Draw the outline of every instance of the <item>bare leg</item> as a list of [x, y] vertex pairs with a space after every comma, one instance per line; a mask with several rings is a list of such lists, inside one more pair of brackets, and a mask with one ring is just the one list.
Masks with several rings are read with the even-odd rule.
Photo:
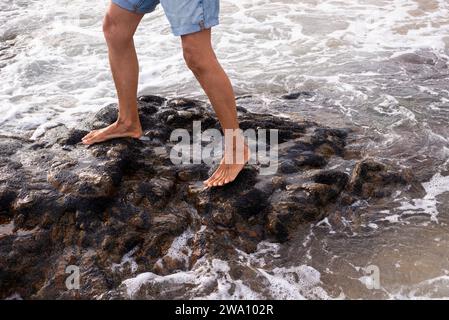
[[183, 53], [187, 65], [194, 74], [207, 95], [216, 113], [225, 134], [225, 140], [231, 143], [225, 143], [225, 154], [218, 168], [209, 179], [204, 182], [206, 186], [210, 187], [215, 186], [221, 186], [234, 180], [242, 169], [249, 158], [249, 147], [245, 144], [239, 149], [237, 142], [242, 142], [237, 117], [235, 98], [231, 82], [223, 69], [217, 59], [211, 44], [211, 29], [207, 29], [202, 31], [182, 36]]
[[138, 138], [142, 135], [142, 131], [139, 118], [136, 99], [137, 95], [138, 75], [139, 71], [138, 62], [133, 40], [134, 33], [143, 16], [142, 14], [135, 14], [121, 8], [116, 5], [111, 3], [104, 19], [103, 30], [108, 47], [109, 59], [112, 73], [115, 84], [118, 97], [119, 109], [119, 115], [117, 121], [109, 126], [99, 130], [95, 130], [86, 135], [81, 141], [85, 144], [92, 144], [119, 137], [129, 137]]

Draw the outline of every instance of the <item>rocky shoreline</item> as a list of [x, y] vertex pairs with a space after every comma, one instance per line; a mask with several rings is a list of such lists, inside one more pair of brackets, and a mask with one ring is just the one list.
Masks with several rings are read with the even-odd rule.
[[[424, 191], [411, 172], [373, 159], [365, 159], [356, 148], [347, 149], [348, 141], [356, 139], [351, 129], [329, 128], [310, 121], [294, 121], [281, 117], [250, 112], [242, 107], [238, 107], [242, 128], [279, 129], [279, 171], [273, 175], [258, 175], [258, 165], [248, 165], [232, 185], [214, 189], [204, 189], [201, 182], [215, 169], [204, 164], [174, 165], [168, 157], [173, 143], [168, 140], [173, 129], [183, 128], [191, 132], [193, 121], [201, 121], [203, 130], [220, 127], [210, 106], [201, 101], [182, 98], [168, 99], [157, 96], [142, 96], [138, 100], [145, 140], [118, 139], [89, 147], [80, 144], [80, 139], [91, 129], [103, 127], [117, 119], [117, 105], [110, 105], [91, 115], [77, 129], [69, 129], [62, 125], [47, 130], [44, 135], [33, 141], [16, 137], [0, 137], [0, 299], [16, 294], [26, 299], [55, 298], [131, 298], [120, 290], [124, 280], [143, 272], [165, 275], [192, 268], [197, 261], [205, 256], [231, 261], [236, 258], [236, 249], [249, 253], [262, 241], [287, 242], [300, 225], [320, 220], [331, 212], [346, 211], [359, 200], [386, 201], [397, 190], [407, 190], [415, 195]], [[174, 239], [188, 230], [194, 234], [186, 244], [183, 258], [167, 254]], [[80, 267], [82, 282], [79, 290], [66, 290], [67, 265]], [[307, 93], [295, 93], [283, 98], [293, 100]], [[132, 255], [133, 263], [123, 263], [126, 255]]]

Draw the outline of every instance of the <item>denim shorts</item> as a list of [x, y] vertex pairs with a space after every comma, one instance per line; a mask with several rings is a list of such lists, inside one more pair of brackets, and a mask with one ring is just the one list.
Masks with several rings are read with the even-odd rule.
[[172, 31], [175, 36], [183, 35], [200, 31], [219, 24], [219, 0], [112, 0], [112, 2], [122, 8], [132, 12], [143, 14], [153, 12], [159, 3], [160, 3], [170, 24]]

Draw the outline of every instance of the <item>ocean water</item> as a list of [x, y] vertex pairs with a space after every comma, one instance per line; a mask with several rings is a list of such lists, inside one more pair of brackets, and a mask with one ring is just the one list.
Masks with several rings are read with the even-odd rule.
[[[357, 203], [353, 214], [345, 216], [331, 215], [325, 220], [298, 230], [296, 237], [285, 245], [262, 243], [256, 253], [249, 255], [241, 253], [241, 261], [234, 262], [248, 267], [247, 278], [236, 280], [229, 275], [229, 262], [206, 257], [191, 270], [163, 277], [149, 273], [139, 274], [123, 283], [130, 298], [143, 284], [162, 283], [166, 286], [186, 287], [179, 296], [193, 298], [275, 298], [279, 299], [400, 298], [449, 298], [449, 125], [449, 1], [439, 0], [221, 0], [221, 24], [213, 29], [213, 43], [220, 61], [230, 77], [237, 95], [253, 94], [254, 98], [246, 107], [255, 111], [288, 114], [292, 117], [312, 119], [332, 126], [351, 126], [357, 128], [366, 155], [394, 162], [406, 168], [412, 168], [426, 190], [424, 198], [410, 199], [399, 193], [392, 202], [374, 206], [367, 203]], [[101, 30], [102, 17], [108, 5], [107, 1], [16, 0], [0, 2], [0, 135], [25, 135], [33, 139], [50, 127], [62, 122], [74, 127], [88, 113], [116, 100], [114, 88], [109, 70], [106, 47]], [[145, 17], [135, 36], [141, 71], [139, 93], [205, 98], [198, 84], [183, 62], [179, 39], [171, 35], [169, 26], [162, 9], [158, 9]], [[280, 103], [280, 95], [295, 91], [308, 91], [314, 94], [300, 99], [298, 103]], [[371, 265], [377, 267], [380, 275], [380, 288], [369, 289], [366, 271]], [[176, 248], [188, 234], [175, 243], [169, 254], [179, 254]], [[124, 264], [133, 262], [131, 251], [124, 259]]]

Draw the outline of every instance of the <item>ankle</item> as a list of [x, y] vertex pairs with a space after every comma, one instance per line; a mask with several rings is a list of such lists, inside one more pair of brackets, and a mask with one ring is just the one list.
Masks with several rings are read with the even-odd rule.
[[247, 145], [247, 138], [243, 133], [241, 129], [226, 129], [225, 132], [224, 143], [225, 141], [225, 149], [232, 150], [236, 151], [237, 147], [237, 146], [241, 145], [244, 147], [248, 146]]
[[140, 122], [137, 118], [137, 120], [128, 119], [118, 118], [116, 122], [116, 126], [128, 129], [135, 129], [140, 128]]

